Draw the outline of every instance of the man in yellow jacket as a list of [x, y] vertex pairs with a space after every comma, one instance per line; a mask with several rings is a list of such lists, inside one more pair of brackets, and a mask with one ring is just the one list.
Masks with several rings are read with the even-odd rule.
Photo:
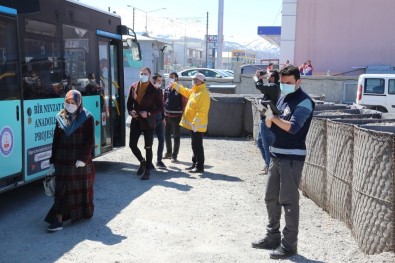
[[189, 89], [177, 83], [173, 83], [172, 88], [188, 99], [187, 103], [180, 122], [180, 126], [190, 130], [192, 149], [193, 150], [192, 165], [186, 169], [193, 173], [204, 173], [204, 161], [203, 134], [207, 131], [208, 119], [208, 114], [210, 106], [210, 96], [205, 83], [205, 75], [198, 73], [194, 75], [192, 82], [192, 88]]

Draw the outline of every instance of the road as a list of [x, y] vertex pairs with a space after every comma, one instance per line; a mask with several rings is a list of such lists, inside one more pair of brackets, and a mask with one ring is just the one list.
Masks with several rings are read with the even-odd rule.
[[[262, 161], [259, 152], [253, 141], [245, 138], [234, 139], [224, 138], [205, 138], [206, 170], [205, 175], [194, 175], [187, 173], [184, 169], [190, 162], [191, 154], [189, 137], [182, 137], [179, 163], [173, 164], [166, 160], [167, 170], [153, 171], [151, 181], [141, 181], [135, 173], [138, 167], [137, 161], [127, 147], [95, 159], [97, 174], [95, 185], [95, 213], [92, 219], [79, 221], [73, 224], [66, 223], [62, 231], [48, 234], [45, 230], [47, 225], [43, 220], [53, 200], [44, 195], [41, 183], [37, 182], [5, 193], [0, 195], [0, 262], [154, 262], [271, 262], [268, 256], [269, 251], [253, 249], [250, 244], [264, 235], [267, 218], [263, 197], [265, 186], [265, 175], [258, 175]], [[310, 200], [301, 195], [301, 215], [298, 254], [285, 262], [395, 262], [394, 253], [390, 252], [377, 255], [364, 255], [358, 248], [348, 228], [342, 223], [332, 218]]]

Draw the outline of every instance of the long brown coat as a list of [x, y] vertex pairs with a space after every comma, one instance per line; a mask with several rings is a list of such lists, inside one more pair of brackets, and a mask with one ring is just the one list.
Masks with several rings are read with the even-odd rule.
[[[52, 149], [52, 155], [49, 161], [55, 165], [55, 172], [56, 184], [54, 204], [45, 219], [48, 223], [52, 223], [55, 218], [56, 214], [63, 214], [63, 220], [71, 219], [72, 222], [84, 217], [88, 218], [92, 217], [94, 209], [93, 198], [93, 187], [95, 176], [95, 170], [92, 161], [92, 151], [94, 147], [94, 122], [93, 117], [89, 116], [87, 120], [68, 137], [62, 129], [57, 124], [55, 128]], [[76, 168], [75, 166], [77, 159], [85, 163], [85, 167], [80, 167]]]

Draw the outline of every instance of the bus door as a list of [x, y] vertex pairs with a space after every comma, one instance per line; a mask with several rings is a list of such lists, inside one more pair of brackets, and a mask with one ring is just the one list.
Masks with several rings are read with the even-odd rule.
[[[20, 90], [17, 79], [18, 71], [18, 57], [17, 26], [15, 18], [4, 16], [0, 14], [0, 107], [2, 114], [0, 121], [0, 181], [6, 178], [14, 175], [21, 174], [22, 168], [22, 136], [21, 105], [21, 99]], [[16, 183], [15, 179], [11, 180]]]
[[122, 137], [121, 128], [121, 106], [119, 101], [120, 95], [119, 69], [118, 56], [120, 51], [117, 44], [118, 42], [109, 38], [99, 37], [99, 41], [98, 45], [100, 65], [100, 77], [103, 89], [101, 115], [101, 147], [102, 153], [112, 150], [113, 146], [117, 146], [117, 141]]

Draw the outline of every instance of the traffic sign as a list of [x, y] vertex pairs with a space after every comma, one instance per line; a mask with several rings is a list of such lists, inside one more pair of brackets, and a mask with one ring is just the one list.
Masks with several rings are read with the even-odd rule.
[[218, 41], [218, 35], [206, 35], [206, 42], [211, 43], [217, 43]]

